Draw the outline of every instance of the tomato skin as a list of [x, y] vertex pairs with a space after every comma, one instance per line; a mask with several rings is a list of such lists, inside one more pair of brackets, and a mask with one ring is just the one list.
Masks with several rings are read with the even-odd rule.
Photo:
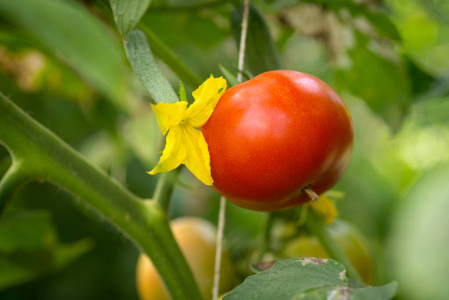
[[201, 128], [209, 147], [212, 177], [214, 181], [214, 188], [221, 194], [234, 203], [245, 208], [262, 211], [272, 211], [290, 208], [307, 202], [310, 198], [302, 191], [308, 187], [320, 194], [332, 187], [341, 177], [350, 160], [353, 143], [353, 130], [351, 117], [344, 103], [332, 88], [316, 77], [295, 71], [281, 70], [263, 73], [252, 79], [231, 88], [225, 92], [207, 123]]

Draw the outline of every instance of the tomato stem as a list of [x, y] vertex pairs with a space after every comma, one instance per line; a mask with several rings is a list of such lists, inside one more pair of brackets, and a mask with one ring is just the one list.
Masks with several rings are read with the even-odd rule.
[[174, 182], [176, 181], [180, 168], [178, 168], [168, 173], [162, 173], [159, 178], [153, 195], [152, 199], [160, 205], [164, 210], [167, 213], [169, 209], [171, 197], [174, 187]]
[[319, 195], [315, 192], [309, 188], [307, 188], [303, 191], [309, 196], [309, 198], [314, 202], [318, 201], [319, 197]]

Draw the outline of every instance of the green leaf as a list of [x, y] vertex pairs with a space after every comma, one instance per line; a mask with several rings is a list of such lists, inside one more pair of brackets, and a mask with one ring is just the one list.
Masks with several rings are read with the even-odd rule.
[[91, 15], [78, 4], [73, 1], [43, 0], [39, 1], [29, 0], [18, 0], [14, 1], [0, 0], [0, 13], [17, 25], [29, 32], [36, 41], [41, 44], [51, 53], [66, 63], [78, 73], [89, 83], [105, 95], [120, 108], [125, 111], [129, 108], [126, 99], [127, 87], [122, 75], [124, 66], [119, 44], [111, 36], [97, 19]]
[[343, 10], [349, 12], [353, 18], [358, 17], [364, 17], [376, 30], [379, 35], [389, 38], [393, 40], [401, 40], [400, 35], [396, 27], [389, 17], [384, 13], [380, 11], [376, 11], [372, 10], [364, 4], [354, 0], [342, 0], [338, 1], [330, 0], [308, 0], [307, 2], [319, 3], [323, 5], [328, 9], [337, 13], [341, 12]]
[[218, 25], [216, 20], [217, 16], [212, 11], [207, 14], [199, 14], [194, 11], [182, 10], [176, 12], [160, 11], [150, 11], [142, 19], [142, 23], [149, 27], [157, 36], [161, 37], [170, 48], [177, 48], [183, 44], [192, 44], [196, 45], [203, 50], [209, 50], [215, 46], [219, 46], [222, 41], [229, 36], [228, 29]]
[[41, 210], [37, 211], [19, 211], [11, 209], [5, 213], [0, 222], [0, 290], [16, 285], [24, 283], [53, 272], [60, 270], [84, 254], [92, 248], [91, 240], [85, 239], [69, 244], [58, 244], [56, 232], [51, 221], [51, 217], [48, 211]]
[[247, 278], [244, 282], [224, 297], [225, 300], [240, 299], [250, 300], [254, 299], [263, 300], [281, 299], [285, 300], [302, 299], [348, 299], [347, 296], [352, 295], [351, 300], [382, 300], [391, 299], [394, 295], [396, 291], [396, 283], [392, 283], [378, 287], [370, 287], [359, 284], [353, 284], [346, 278], [344, 266], [338, 262], [330, 259], [308, 258], [301, 259], [291, 259], [280, 261], [270, 268]]
[[84, 239], [73, 243], [58, 245], [51, 251], [37, 251], [21, 253], [18, 255], [7, 257], [0, 255], [0, 290], [13, 286], [29, 282], [41, 277], [61, 270], [80, 257], [92, 249], [92, 242], [88, 239]]
[[[149, 110], [128, 121], [126, 132], [127, 132], [126, 139], [126, 143], [128, 146], [143, 163], [148, 168], [152, 168], [158, 162], [160, 155], [157, 151], [148, 151], [148, 149], [157, 149], [160, 136], [160, 131], [155, 116], [152, 111]], [[142, 179], [139, 173], [134, 175]], [[148, 183], [148, 179], [144, 176], [144, 180]]]
[[188, 67], [184, 63], [161, 39], [146, 26], [140, 26], [141, 30], [144, 32], [155, 55], [161, 59], [165, 64], [169, 66], [178, 77], [188, 86], [193, 89], [195, 89], [203, 83], [199, 76]]
[[93, 242], [89, 238], [85, 238], [72, 243], [66, 244], [60, 244], [58, 245], [54, 254], [53, 263], [52, 267], [56, 270], [59, 270], [63, 268], [73, 261], [77, 259], [82, 255], [89, 251], [94, 247]]
[[402, 37], [404, 48], [411, 57], [420, 65], [434, 74], [442, 74], [446, 73], [449, 67], [448, 52], [448, 42], [447, 40], [449, 27], [447, 25], [448, 16], [447, 15], [447, 1], [406, 1], [402, 3], [395, 1], [389, 1], [389, 11], [390, 17], [395, 23]]
[[230, 86], [233, 86], [238, 84], [239, 83], [236, 77], [227, 69], [222, 65], [219, 65], [220, 70], [228, 82]]
[[398, 61], [384, 57], [370, 49], [369, 45], [369, 39], [360, 32], [355, 30], [355, 38], [357, 42], [354, 47], [347, 52], [351, 60], [350, 66], [342, 66], [336, 72], [335, 78], [337, 86], [341, 89], [347, 89], [354, 95], [363, 99], [370, 108], [379, 115], [395, 130], [400, 126], [407, 112], [411, 102], [410, 81], [406, 68], [398, 57]]
[[[251, 3], [249, 8], [248, 25], [245, 56], [245, 65], [248, 70], [255, 75], [268, 71], [282, 69], [284, 68], [282, 60], [269, 31], [269, 29], [263, 16], [256, 6]], [[233, 9], [231, 16], [231, 24], [233, 36], [238, 47], [240, 43], [241, 27], [243, 12], [243, 7]]]
[[437, 79], [431, 74], [425, 70], [415, 62], [412, 58], [405, 54], [403, 58], [405, 64], [407, 67], [411, 82], [411, 86], [413, 95], [419, 96], [428, 92], [436, 85]]
[[229, 36], [229, 30], [227, 26], [223, 26], [221, 22], [223, 13], [220, 13], [213, 10], [207, 10], [207, 13], [200, 13], [196, 10], [180, 9], [175, 11], [157, 10], [156, 11], [150, 10], [141, 20], [139, 27], [146, 35], [153, 53], [172, 69], [184, 84], [194, 90], [210, 75], [218, 72], [217, 61], [223, 64], [229, 64], [235, 62], [232, 58], [228, 56], [228, 52], [223, 45], [224, 40]]
[[398, 286], [397, 282], [391, 282], [382, 286], [357, 288], [353, 290], [351, 299], [370, 300], [374, 300], [391, 299], [396, 293]]
[[129, 39], [125, 43], [126, 54], [134, 71], [141, 82], [156, 103], [164, 102], [169, 103], [174, 103], [179, 101], [177, 96], [171, 85], [162, 74], [152, 53], [144, 33], [139, 30], [134, 30], [129, 33]]
[[0, 253], [12, 253], [15, 251], [31, 251], [43, 248], [50, 248], [54, 246], [56, 242], [56, 235], [50, 220], [50, 215], [48, 211], [19, 212], [15, 213], [10, 210], [5, 213], [5, 214], [0, 221]]
[[449, 165], [446, 164], [426, 171], [426, 174], [415, 183], [408, 193], [401, 201], [393, 220], [391, 233], [389, 237], [390, 245], [391, 262], [392, 274], [401, 284], [401, 299], [419, 300], [424, 299], [446, 299], [449, 294], [449, 287], [447, 283], [449, 276], [449, 258], [448, 254], [449, 240], [449, 219], [446, 214], [449, 209]]
[[356, 17], [360, 12], [360, 15], [364, 15], [370, 22], [375, 28], [379, 35], [395, 40], [400, 41], [401, 37], [396, 27], [389, 17], [385, 14], [381, 12], [375, 12], [364, 9], [366, 10], [361, 10], [355, 13]]
[[188, 102], [186, 93], [184, 85], [182, 82], [183, 81], [180, 81], [180, 85], [179, 94], [180, 100], [183, 101]]
[[151, 0], [110, 0], [110, 2], [116, 24], [121, 34], [125, 39], [128, 37], [128, 33], [134, 29], [148, 8], [150, 4]]

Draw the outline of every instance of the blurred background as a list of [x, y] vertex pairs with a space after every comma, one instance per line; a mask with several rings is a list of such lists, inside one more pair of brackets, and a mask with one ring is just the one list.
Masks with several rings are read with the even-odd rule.
[[[352, 161], [343, 178], [335, 188], [339, 218], [353, 224], [368, 241], [374, 261], [374, 285], [396, 280], [399, 284], [397, 299], [449, 299], [449, 256], [446, 249], [449, 245], [449, 121], [449, 0], [307, 0], [258, 0], [250, 15], [246, 71], [253, 75], [273, 68], [286, 68], [312, 74], [324, 80], [336, 90], [348, 105], [354, 121], [355, 143]], [[106, 1], [44, 0], [0, 0], [0, 91], [89, 159], [143, 198], [151, 198], [158, 177], [145, 174], [157, 163], [164, 142], [149, 105], [149, 98], [127, 62], [122, 43]], [[47, 183], [31, 182], [21, 188], [0, 220], [0, 299], [80, 300], [85, 299], [137, 299], [135, 288], [135, 266], [139, 251], [125, 237], [78, 199]], [[223, 68], [236, 73], [239, 12], [238, 1], [194, 0], [154, 0], [140, 23], [141, 29], [149, 29], [153, 35], [150, 44], [159, 60], [161, 70], [178, 91], [180, 76], [167, 53], [177, 56], [194, 75], [186, 84], [188, 94], [211, 74], [221, 77]], [[228, 203], [226, 239], [237, 266], [252, 251], [257, 250], [267, 214], [242, 209]], [[218, 195], [210, 188], [204, 186], [183, 169], [173, 196], [171, 216], [196, 215], [216, 223], [218, 208]], [[11, 159], [6, 149], [0, 145], [0, 177], [8, 169]]]

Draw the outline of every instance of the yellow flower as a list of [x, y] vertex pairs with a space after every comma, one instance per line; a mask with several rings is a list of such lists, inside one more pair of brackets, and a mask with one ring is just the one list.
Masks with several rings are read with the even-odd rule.
[[324, 217], [324, 221], [326, 224], [330, 224], [334, 221], [338, 214], [338, 212], [334, 202], [327, 196], [324, 194], [322, 194], [317, 201], [311, 201], [310, 203], [311, 207], [321, 215]]
[[214, 110], [216, 105], [226, 89], [226, 80], [221, 77], [216, 79], [211, 75], [199, 88], [192, 93], [195, 100], [194, 103], [187, 107], [188, 103], [184, 101], [169, 104], [165, 103], [161, 103], [151, 106], [154, 112], [163, 135], [167, 134], [165, 148], [159, 161], [156, 167], [148, 173], [152, 175], [162, 172], [167, 172], [176, 168], [181, 164], [185, 164], [188, 169], [200, 180], [207, 185], [212, 185], [213, 181], [210, 168], [210, 157], [207, 143], [202, 133], [198, 128], [205, 124]]

